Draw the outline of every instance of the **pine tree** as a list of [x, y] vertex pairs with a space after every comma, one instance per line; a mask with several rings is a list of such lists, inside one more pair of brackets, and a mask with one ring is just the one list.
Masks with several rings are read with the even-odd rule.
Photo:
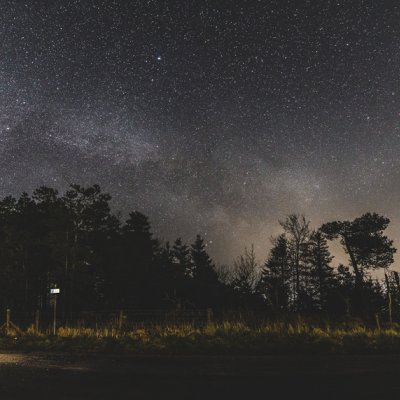
[[280, 223], [285, 232], [287, 252], [290, 265], [292, 269], [292, 305], [294, 310], [299, 311], [304, 301], [305, 287], [308, 272], [305, 263], [304, 263], [308, 249], [308, 243], [311, 233], [309, 227], [309, 223], [303, 215], [291, 214], [286, 219], [286, 220]]
[[320, 229], [326, 236], [330, 240], [339, 239], [345, 251], [349, 256], [355, 278], [355, 285], [357, 289], [361, 288], [365, 277], [368, 270], [384, 269], [389, 267], [393, 262], [393, 256], [396, 250], [393, 246], [393, 241], [383, 234], [391, 221], [387, 218], [375, 213], [367, 213], [351, 221], [336, 221], [324, 224]]
[[272, 239], [273, 247], [261, 273], [261, 278], [257, 286], [257, 291], [265, 298], [266, 302], [276, 310], [288, 310], [291, 303], [291, 292], [290, 288], [292, 276], [291, 269], [289, 262], [288, 248], [287, 239], [283, 233], [276, 238]]
[[212, 260], [205, 249], [204, 239], [198, 234], [195, 241], [191, 246], [191, 257], [193, 268], [193, 278], [195, 302], [199, 305], [205, 307], [210, 307], [218, 304], [219, 298], [219, 291], [221, 287], [221, 284], [218, 279], [218, 274], [217, 274]]
[[188, 302], [188, 298], [190, 297], [188, 289], [191, 287], [193, 278], [191, 257], [190, 256], [190, 249], [187, 245], [183, 243], [181, 238], [176, 239], [171, 249], [166, 243], [164, 253], [168, 255], [163, 256], [166, 261], [164, 263], [164, 283], [166, 295], [168, 302], [174, 306], [175, 310], [179, 309]]
[[182, 271], [185, 276], [189, 277], [193, 277], [194, 273], [194, 266], [191, 260], [191, 249], [187, 245], [183, 243], [181, 238], [177, 238], [172, 248], [172, 253], [174, 260], [174, 264], [178, 266], [180, 271]]
[[326, 308], [327, 301], [334, 282], [334, 271], [330, 264], [333, 258], [329, 251], [327, 240], [320, 231], [315, 231], [311, 236], [309, 243], [307, 262], [310, 266], [310, 280], [312, 297], [316, 304], [318, 310], [323, 310]]

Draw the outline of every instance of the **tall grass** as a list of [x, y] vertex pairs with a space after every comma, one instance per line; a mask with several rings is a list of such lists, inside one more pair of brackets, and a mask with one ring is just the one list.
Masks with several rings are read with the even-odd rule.
[[318, 327], [298, 319], [296, 323], [280, 322], [262, 323], [257, 326], [249, 325], [242, 322], [233, 322], [209, 323], [200, 327], [190, 323], [139, 327], [126, 331], [115, 328], [77, 328], [59, 327], [55, 336], [49, 331], [36, 332], [33, 326], [18, 335], [11, 331], [0, 339], [0, 348], [6, 349], [35, 350], [102, 351], [117, 351], [141, 354], [236, 354], [257, 355], [280, 354], [321, 354], [374, 353], [400, 353], [400, 328], [397, 326], [378, 329], [367, 327], [360, 323], [351, 325], [333, 326], [327, 324]]

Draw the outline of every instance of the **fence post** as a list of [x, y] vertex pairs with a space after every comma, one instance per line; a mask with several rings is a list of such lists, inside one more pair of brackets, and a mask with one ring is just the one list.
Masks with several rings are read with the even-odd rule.
[[123, 310], [120, 310], [119, 314], [118, 323], [118, 330], [120, 331], [122, 330], [123, 322], [124, 315], [123, 314]]
[[16, 326], [11, 320], [11, 311], [8, 307], [6, 310], [6, 322], [2, 325], [0, 327], [0, 331], [4, 332], [6, 336], [8, 336], [10, 332], [10, 328], [14, 329], [16, 332], [17, 333], [22, 334], [22, 333], [21, 329]]
[[212, 321], [213, 312], [211, 308], [208, 308], [207, 311], [207, 324], [210, 324]]
[[381, 328], [379, 316], [376, 312], [375, 317], [376, 323], [379, 334], [381, 333]]
[[6, 332], [7, 336], [10, 328], [11, 316], [11, 311], [8, 307], [6, 311]]
[[37, 309], [35, 315], [35, 332], [38, 333], [39, 333], [39, 325], [40, 317], [40, 313], [39, 309]]

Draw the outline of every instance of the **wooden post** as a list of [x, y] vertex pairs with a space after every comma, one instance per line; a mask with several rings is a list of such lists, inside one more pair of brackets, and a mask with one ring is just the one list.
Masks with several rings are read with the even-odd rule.
[[56, 335], [56, 316], [57, 300], [57, 294], [55, 294], [54, 297], [54, 307], [53, 324], [53, 335]]
[[351, 317], [350, 308], [350, 300], [347, 296], [345, 299], [346, 309], [346, 317], [349, 318]]
[[123, 316], [123, 312], [121, 309], [119, 313], [118, 324], [118, 330], [120, 331], [122, 330], [123, 322], [124, 314]]
[[10, 327], [11, 317], [11, 311], [12, 310], [8, 309], [6, 311], [6, 334], [8, 335]]
[[39, 333], [39, 325], [40, 317], [40, 313], [39, 309], [37, 309], [35, 315], [35, 332], [38, 333]]
[[376, 323], [379, 334], [381, 333], [381, 327], [379, 317], [379, 316], [376, 312], [375, 317]]
[[207, 324], [210, 324], [212, 321], [212, 317], [213, 313], [211, 308], [208, 308], [207, 311]]
[[10, 328], [11, 328], [16, 331], [16, 333], [22, 334], [22, 332], [11, 320], [11, 311], [10, 309], [6, 309], [6, 322], [2, 325], [0, 326], [0, 330], [8, 336], [10, 334], [11, 330]]

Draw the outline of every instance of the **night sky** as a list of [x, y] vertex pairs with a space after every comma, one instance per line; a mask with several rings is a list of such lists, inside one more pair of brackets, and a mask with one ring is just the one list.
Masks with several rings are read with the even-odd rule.
[[260, 261], [268, 253], [270, 236], [280, 231], [278, 220], [290, 213], [305, 213], [315, 227], [329, 220], [354, 218], [370, 210], [389, 216], [392, 222], [388, 233], [400, 248], [400, 128], [400, 8], [395, 1], [221, 1], [89, 1], [58, 0], [48, 1], [0, 0], [0, 195], [19, 194], [45, 184], [64, 191], [71, 182], [86, 185], [97, 183], [113, 196], [113, 208], [125, 213], [135, 209], [147, 214], [157, 235], [170, 240], [180, 236], [191, 242], [197, 232], [205, 236], [210, 254], [219, 262], [228, 262], [253, 242]]

